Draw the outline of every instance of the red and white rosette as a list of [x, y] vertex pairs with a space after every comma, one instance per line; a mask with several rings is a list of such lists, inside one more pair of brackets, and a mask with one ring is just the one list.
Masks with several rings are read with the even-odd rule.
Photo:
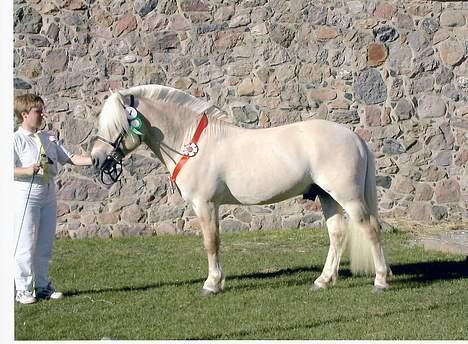
[[198, 152], [198, 145], [192, 142], [184, 146], [182, 150], [182, 155], [190, 157], [194, 157]]

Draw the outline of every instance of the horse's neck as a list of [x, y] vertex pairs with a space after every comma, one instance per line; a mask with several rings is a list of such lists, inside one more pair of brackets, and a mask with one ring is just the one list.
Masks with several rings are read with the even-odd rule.
[[140, 103], [139, 109], [149, 122], [152, 128], [148, 128], [150, 134], [145, 137], [145, 142], [171, 171], [181, 156], [180, 153], [183, 145], [189, 143], [197, 127], [202, 114], [198, 116], [191, 111], [181, 108], [169, 103], [154, 101], [150, 101], [142, 99]]

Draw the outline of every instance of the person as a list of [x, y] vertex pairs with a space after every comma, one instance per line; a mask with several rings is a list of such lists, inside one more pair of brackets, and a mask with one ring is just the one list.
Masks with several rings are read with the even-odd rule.
[[57, 205], [54, 178], [57, 173], [57, 163], [63, 164], [70, 163], [74, 165], [86, 166], [91, 165], [91, 157], [71, 154], [67, 149], [50, 134], [40, 130], [41, 126], [46, 117], [44, 110], [44, 101], [40, 96], [33, 94], [25, 94], [14, 97], [14, 113], [19, 126], [14, 135], [14, 171], [15, 207], [15, 218], [14, 222], [16, 243], [15, 252], [15, 270], [14, 275], [16, 294], [16, 301], [22, 304], [30, 304], [35, 302], [39, 299], [60, 299], [64, 294], [56, 290], [49, 279], [49, 261], [52, 257], [53, 243], [55, 238]]

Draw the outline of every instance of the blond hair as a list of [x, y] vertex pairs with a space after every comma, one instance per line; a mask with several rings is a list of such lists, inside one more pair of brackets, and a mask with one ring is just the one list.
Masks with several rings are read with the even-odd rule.
[[19, 95], [15, 97], [14, 104], [14, 114], [16, 119], [19, 124], [23, 122], [22, 112], [29, 112], [32, 108], [37, 107], [43, 107], [44, 103], [43, 99], [39, 96], [35, 94], [22, 94], [24, 95]]

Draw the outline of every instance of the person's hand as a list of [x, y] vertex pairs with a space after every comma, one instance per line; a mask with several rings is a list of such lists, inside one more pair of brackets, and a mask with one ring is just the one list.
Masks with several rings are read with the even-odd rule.
[[35, 164], [31, 165], [31, 166], [27, 168], [27, 174], [31, 176], [32, 176], [38, 173], [41, 167], [41, 165], [39, 164]]

